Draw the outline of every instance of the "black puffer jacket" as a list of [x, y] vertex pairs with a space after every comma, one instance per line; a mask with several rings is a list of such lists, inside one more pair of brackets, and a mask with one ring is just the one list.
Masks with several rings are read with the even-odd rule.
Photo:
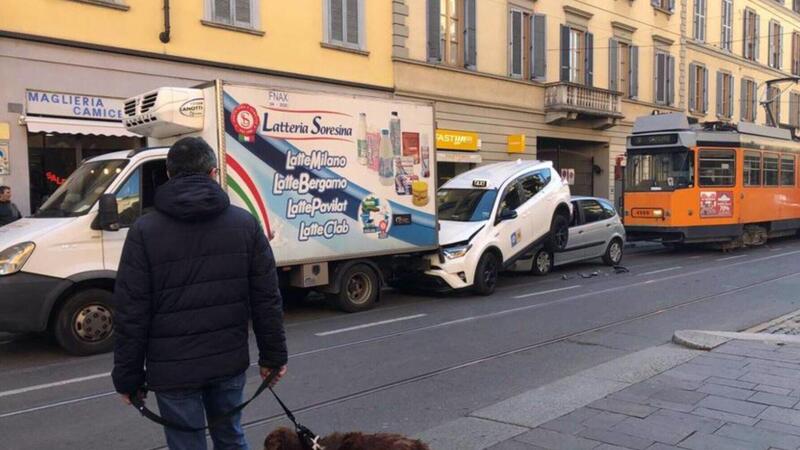
[[146, 382], [151, 390], [163, 390], [197, 387], [242, 373], [249, 365], [248, 336], [248, 318], [252, 320], [260, 355], [258, 365], [275, 368], [284, 365], [287, 360], [282, 314], [282, 306], [273, 254], [258, 222], [247, 211], [229, 205], [229, 199], [218, 184], [206, 176], [194, 175], [171, 179], [158, 190], [155, 200], [156, 211], [140, 218], [129, 230], [119, 267], [114, 296], [116, 337], [113, 381], [117, 392], [132, 393]]

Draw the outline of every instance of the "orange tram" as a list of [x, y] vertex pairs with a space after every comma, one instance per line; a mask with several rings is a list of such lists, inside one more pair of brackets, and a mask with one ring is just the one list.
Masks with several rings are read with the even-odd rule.
[[793, 139], [790, 130], [745, 123], [736, 125], [719, 123], [690, 124], [685, 114], [664, 114], [637, 118], [633, 133], [627, 140], [627, 155], [623, 206], [625, 227], [629, 240], [660, 240], [666, 244], [713, 243], [725, 248], [762, 245], [770, 238], [795, 234], [800, 230], [800, 190], [797, 165], [800, 158], [800, 142]]

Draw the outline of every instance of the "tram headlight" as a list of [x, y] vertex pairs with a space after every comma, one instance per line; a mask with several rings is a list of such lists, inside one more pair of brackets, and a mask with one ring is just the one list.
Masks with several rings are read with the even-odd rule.
[[652, 217], [657, 218], [663, 218], [664, 216], [664, 210], [660, 209], [653, 209], [652, 212]]

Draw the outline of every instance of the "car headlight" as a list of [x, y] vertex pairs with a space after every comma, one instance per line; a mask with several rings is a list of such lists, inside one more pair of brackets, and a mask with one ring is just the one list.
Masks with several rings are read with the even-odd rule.
[[35, 249], [35, 244], [32, 242], [24, 242], [10, 247], [0, 252], [0, 276], [13, 274], [20, 271]]
[[449, 259], [455, 259], [463, 257], [471, 248], [471, 244], [465, 244], [463, 245], [458, 245], [450, 247], [445, 248], [442, 250], [445, 256]]

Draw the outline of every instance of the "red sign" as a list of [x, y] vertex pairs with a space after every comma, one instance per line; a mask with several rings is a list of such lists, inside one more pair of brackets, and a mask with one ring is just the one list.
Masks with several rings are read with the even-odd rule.
[[235, 130], [238, 134], [239, 140], [243, 142], [253, 142], [257, 130], [259, 125], [259, 118], [256, 109], [249, 104], [243, 103], [234, 108], [231, 114], [231, 122]]
[[700, 217], [706, 218], [729, 217], [733, 216], [733, 191], [706, 191], [700, 193]]
[[66, 180], [67, 179], [58, 176], [58, 175], [51, 171], [47, 171], [45, 174], [46, 179], [51, 182], [54, 183], [59, 186], [63, 184]]

